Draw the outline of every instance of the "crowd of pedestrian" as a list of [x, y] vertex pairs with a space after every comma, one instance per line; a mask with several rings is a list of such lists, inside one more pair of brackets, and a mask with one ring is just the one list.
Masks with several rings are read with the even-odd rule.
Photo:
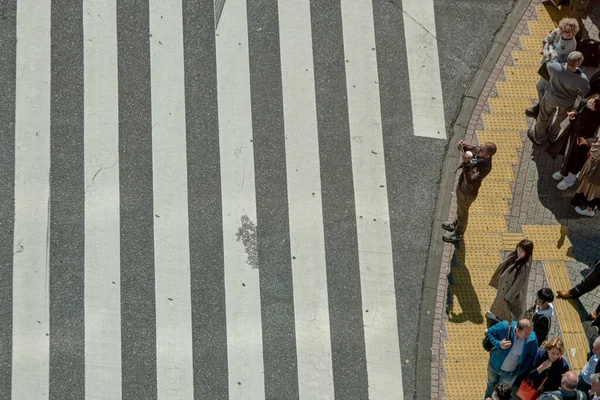
[[[594, 341], [586, 364], [579, 375], [575, 374], [564, 356], [566, 347], [561, 339], [549, 335], [554, 309], [554, 292], [549, 288], [538, 288], [534, 305], [526, 304], [534, 243], [525, 239], [497, 266], [488, 285], [496, 289], [496, 297], [485, 314], [491, 326], [485, 331], [483, 346], [489, 353], [485, 399], [600, 399], [600, 337]], [[558, 190], [565, 190], [577, 184], [575, 193], [571, 202], [579, 215], [593, 217], [600, 203], [600, 142], [597, 137], [600, 124], [600, 75], [595, 86], [593, 75], [592, 84], [581, 68], [585, 55], [576, 50], [580, 23], [574, 18], [563, 18], [542, 42], [540, 76], [537, 83], [538, 103], [525, 111], [526, 115], [535, 119], [535, 127], [528, 130], [527, 137], [537, 146], [545, 146], [551, 157], [563, 156], [562, 168], [553, 174]], [[460, 141], [458, 145], [461, 159], [459, 180], [456, 188], [457, 210], [456, 220], [441, 224], [444, 230], [443, 241], [460, 242], [467, 227], [470, 206], [476, 200], [482, 181], [492, 171], [492, 160], [497, 149], [495, 143], [487, 142], [477, 147]], [[558, 297], [576, 298], [600, 285], [600, 261], [592, 272], [579, 284], [569, 290], [558, 290]], [[588, 315], [588, 319], [596, 319], [600, 313], [600, 306]]]

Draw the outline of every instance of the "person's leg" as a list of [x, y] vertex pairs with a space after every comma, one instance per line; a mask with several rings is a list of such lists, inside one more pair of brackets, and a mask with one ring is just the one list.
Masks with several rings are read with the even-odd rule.
[[556, 118], [554, 122], [551, 126], [548, 133], [548, 139], [552, 142], [556, 141], [557, 137], [561, 130], [561, 124], [563, 120], [567, 117], [567, 113], [572, 107], [561, 107], [559, 106], [556, 114]]
[[475, 200], [477, 196], [471, 196], [464, 194], [461, 190], [456, 190], [457, 202], [457, 218], [454, 232], [458, 236], [462, 236], [467, 228], [469, 213], [469, 209], [471, 205]]
[[568, 291], [572, 297], [577, 298], [591, 291], [600, 285], [600, 261], [595, 264], [595, 265], [591, 272], [585, 277], [583, 281]]
[[542, 144], [546, 141], [548, 128], [556, 107], [547, 101], [547, 96], [544, 96], [540, 104], [540, 108], [538, 116], [536, 120], [535, 129], [533, 133], [533, 140], [538, 144]]
[[541, 76], [536, 85], [536, 87], [538, 94], [538, 105], [541, 104], [548, 82], [543, 77], [542, 79]]
[[494, 371], [489, 363], [488, 364], [488, 376], [486, 390], [484, 397], [484, 399], [491, 397], [495, 387], [498, 383], [500, 378], [500, 375]]

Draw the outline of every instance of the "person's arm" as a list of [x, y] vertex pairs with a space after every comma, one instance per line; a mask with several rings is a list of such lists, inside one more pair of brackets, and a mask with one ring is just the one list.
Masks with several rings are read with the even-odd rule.
[[542, 359], [544, 352], [540, 350], [536, 353], [532, 366], [532, 369], [528, 372], [529, 377], [535, 377], [539, 376], [538, 367], [543, 363]]
[[551, 77], [552, 77], [554, 73], [561, 72], [562, 68], [562, 66], [560, 62], [558, 60], [554, 59], [550, 61], [549, 61], [547, 65], [548, 72], [550, 76]]
[[481, 166], [476, 170], [468, 166], [468, 164], [463, 164], [464, 177], [467, 183], [471, 184], [482, 181], [490, 172], [490, 168], [486, 167], [482, 168]]
[[508, 321], [503, 321], [498, 323], [487, 329], [486, 329], [485, 333], [488, 338], [494, 347], [495, 348], [500, 349], [500, 341], [504, 339], [506, 334]]
[[523, 365], [521, 370], [524, 371], [529, 371], [532, 369], [533, 363], [537, 349], [537, 341], [538, 340], [534, 339], [526, 343], [526, 345], [524, 351], [528, 352], [527, 353], [523, 358]]

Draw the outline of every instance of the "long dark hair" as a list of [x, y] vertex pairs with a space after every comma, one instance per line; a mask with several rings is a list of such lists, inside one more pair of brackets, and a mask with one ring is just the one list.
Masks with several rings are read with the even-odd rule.
[[[513, 262], [521, 265], [525, 264], [531, 260], [534, 247], [534, 244], [530, 240], [524, 239], [518, 243], [513, 252], [512, 251], [508, 257], [512, 263]], [[521, 259], [518, 259], [517, 250], [520, 247], [525, 253], [525, 257]]]

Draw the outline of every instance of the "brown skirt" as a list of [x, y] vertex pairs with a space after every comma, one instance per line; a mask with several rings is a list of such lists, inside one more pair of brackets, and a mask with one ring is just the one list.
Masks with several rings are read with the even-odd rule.
[[580, 173], [580, 182], [576, 192], [584, 195], [588, 201], [600, 198], [600, 161], [594, 159], [589, 157]]

